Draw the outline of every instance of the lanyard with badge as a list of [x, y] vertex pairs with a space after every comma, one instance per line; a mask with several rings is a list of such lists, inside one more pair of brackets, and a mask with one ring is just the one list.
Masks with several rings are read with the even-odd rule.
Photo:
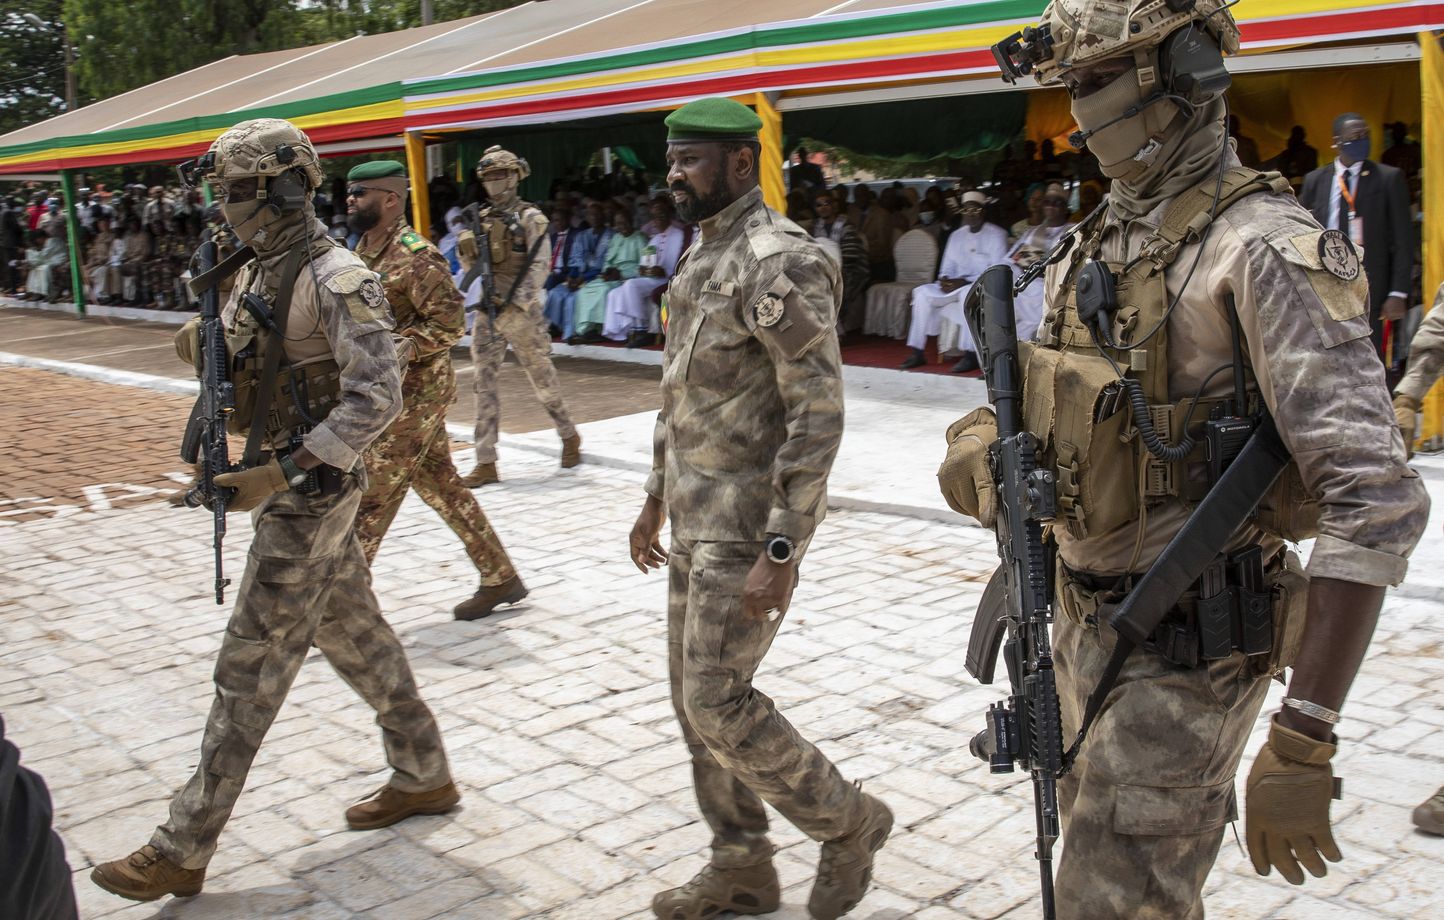
[[1348, 234], [1353, 243], [1357, 246], [1363, 247], [1362, 220], [1356, 210], [1356, 194], [1349, 189], [1344, 177], [1346, 171], [1337, 175], [1340, 194], [1340, 207], [1347, 205]]

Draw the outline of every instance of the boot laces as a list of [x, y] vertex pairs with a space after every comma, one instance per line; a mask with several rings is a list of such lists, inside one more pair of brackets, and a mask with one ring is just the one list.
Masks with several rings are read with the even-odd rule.
[[133, 853], [128, 861], [134, 868], [145, 868], [155, 863], [159, 862], [162, 856], [153, 846], [148, 844]]

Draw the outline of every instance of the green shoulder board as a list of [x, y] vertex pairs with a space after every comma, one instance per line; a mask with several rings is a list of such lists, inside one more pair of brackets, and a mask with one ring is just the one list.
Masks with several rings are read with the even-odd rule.
[[417, 252], [425, 249], [428, 245], [428, 241], [412, 230], [407, 230], [400, 235], [400, 242], [412, 252]]

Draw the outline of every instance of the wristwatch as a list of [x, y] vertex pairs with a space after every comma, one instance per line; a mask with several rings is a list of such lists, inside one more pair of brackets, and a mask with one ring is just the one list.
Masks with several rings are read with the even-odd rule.
[[794, 541], [784, 535], [774, 534], [768, 536], [765, 543], [765, 549], [767, 557], [771, 562], [781, 565], [789, 563], [793, 560], [796, 548]]
[[301, 469], [294, 461], [289, 453], [278, 454], [278, 463], [290, 487], [294, 489], [304, 484], [308, 476], [308, 471]]

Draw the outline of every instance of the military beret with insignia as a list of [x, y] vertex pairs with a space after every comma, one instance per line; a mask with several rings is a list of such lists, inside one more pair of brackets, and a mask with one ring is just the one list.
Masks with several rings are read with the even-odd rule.
[[710, 142], [736, 140], [755, 140], [763, 122], [750, 107], [726, 98], [711, 97], [693, 101], [672, 112], [665, 120], [668, 130], [667, 142], [671, 143], [692, 142]]
[[360, 164], [352, 168], [348, 173], [346, 179], [349, 182], [391, 177], [397, 177], [406, 178], [406, 169], [402, 163], [392, 160], [379, 160]]

